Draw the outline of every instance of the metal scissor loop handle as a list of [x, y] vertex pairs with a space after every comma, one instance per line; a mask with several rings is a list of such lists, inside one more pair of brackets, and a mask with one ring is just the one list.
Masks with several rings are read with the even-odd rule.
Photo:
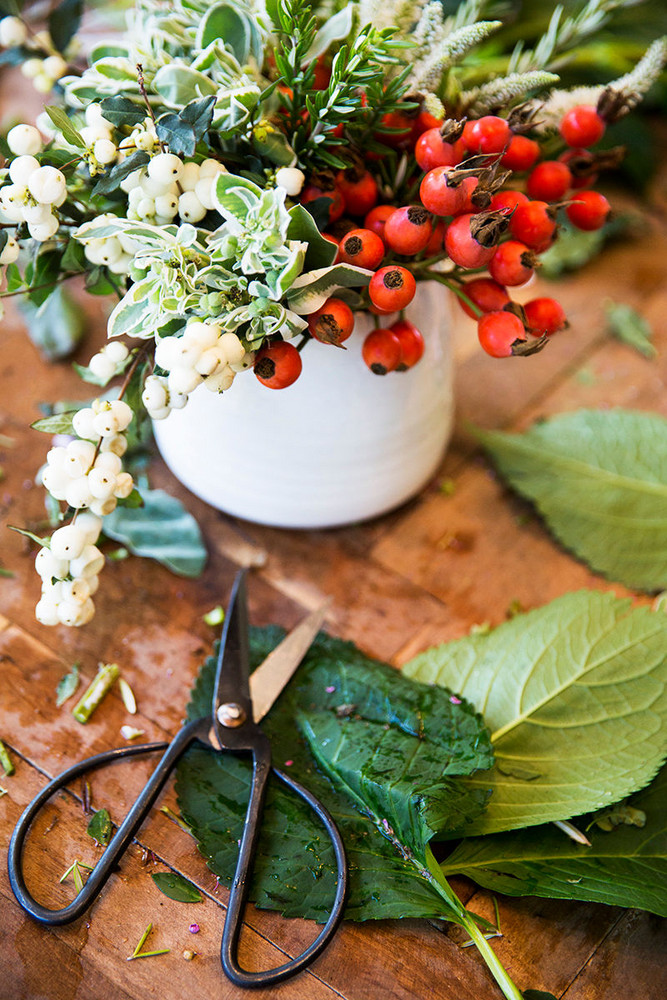
[[[255, 988], [276, 984], [293, 976], [312, 962], [324, 949], [335, 933], [342, 919], [347, 893], [348, 873], [346, 855], [342, 839], [333, 819], [328, 811], [310, 792], [294, 779], [271, 765], [269, 740], [262, 739], [252, 746], [253, 767], [252, 784], [236, 869], [230, 893], [221, 946], [221, 964], [228, 978], [237, 986]], [[327, 921], [315, 940], [297, 957], [273, 969], [255, 972], [246, 971], [238, 964], [238, 945], [251, 874], [251, 867], [258, 839], [267, 780], [271, 770], [291, 789], [305, 801], [321, 820], [332, 842], [337, 866], [337, 883], [335, 899]]]
[[[8, 870], [11, 887], [21, 907], [38, 922], [47, 925], [64, 925], [80, 917], [90, 906], [114, 871], [118, 862], [136, 833], [185, 750], [200, 735], [202, 728], [201, 719], [184, 726], [170, 744], [162, 742], [119, 748], [99, 754], [70, 767], [47, 784], [25, 809], [15, 828], [10, 841], [8, 853]], [[109, 843], [104, 853], [89, 876], [84, 887], [70, 904], [61, 909], [53, 910], [39, 904], [27, 890], [22, 868], [22, 857], [25, 840], [31, 824], [42, 807], [53, 794], [81, 775], [117, 760], [161, 750], [165, 751], [159, 763]]]

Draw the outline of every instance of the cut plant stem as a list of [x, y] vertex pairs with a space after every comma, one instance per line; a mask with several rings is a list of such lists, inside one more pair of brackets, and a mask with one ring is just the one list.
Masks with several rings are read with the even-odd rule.
[[153, 925], [151, 921], [144, 931], [132, 955], [127, 957], [127, 962], [135, 959], [155, 956], [168, 953], [171, 949], [164, 949], [147, 952], [141, 952], [141, 949], [146, 941], [152, 929]]
[[553, 821], [553, 825], [557, 827], [575, 842], [587, 846], [592, 846], [590, 840], [586, 837], [584, 833], [579, 830], [571, 823], [564, 821]]
[[159, 809], [169, 819], [185, 832], [194, 837], [191, 827], [177, 814], [167, 806], [163, 806]]
[[8, 777], [15, 773], [15, 768], [11, 759], [8, 751], [1, 739], [0, 742], [0, 764]]
[[85, 693], [72, 711], [73, 716], [82, 724], [87, 723], [94, 712], [106, 695], [119, 676], [119, 667], [115, 664], [101, 664], [96, 676]]
[[76, 859], [73, 863], [62, 876], [59, 880], [61, 884], [71, 873], [74, 881], [77, 894], [82, 891], [84, 884], [81, 870], [82, 868], [92, 872], [93, 868]]

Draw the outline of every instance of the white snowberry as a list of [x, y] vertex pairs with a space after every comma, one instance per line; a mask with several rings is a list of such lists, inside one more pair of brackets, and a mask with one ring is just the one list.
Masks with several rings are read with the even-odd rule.
[[90, 407], [84, 407], [75, 413], [72, 419], [72, 423], [74, 431], [79, 438], [96, 441], [99, 439], [99, 435], [95, 432], [93, 424], [96, 415]]
[[173, 194], [158, 195], [155, 199], [154, 204], [155, 211], [159, 215], [171, 219], [179, 212], [179, 199], [177, 195]]
[[49, 56], [44, 60], [43, 67], [43, 72], [54, 81], [58, 80], [66, 74], [68, 66], [66, 61], [59, 54]]
[[46, 626], [54, 626], [60, 624], [58, 612], [58, 605], [56, 601], [44, 595], [38, 602], [35, 608], [35, 617], [37, 621]]
[[157, 376], [148, 376], [145, 381], [142, 397], [143, 404], [149, 412], [162, 409], [167, 405], [168, 399], [168, 393], [167, 388], [163, 380]]
[[95, 461], [94, 468], [99, 471], [103, 471], [115, 477], [122, 472], [122, 463], [120, 458], [115, 452], [105, 452], [98, 455]]
[[7, 47], [23, 45], [27, 38], [27, 29], [25, 24], [20, 18], [13, 16], [8, 16], [0, 19], [0, 45]]
[[86, 545], [94, 545], [98, 538], [102, 527], [102, 522], [101, 518], [87, 511], [77, 514], [76, 525], [85, 533], [86, 539]]
[[54, 216], [50, 216], [48, 221], [36, 223], [28, 223], [28, 229], [31, 237], [38, 242], [46, 242], [54, 236], [58, 229], [59, 225], [58, 221]]
[[44, 579], [50, 580], [54, 578], [58, 579], [64, 577], [68, 572], [68, 563], [67, 559], [58, 558], [53, 554], [52, 550], [46, 547], [41, 547], [37, 555], [35, 561], [35, 568], [38, 574]]
[[89, 578], [98, 574], [104, 566], [104, 556], [94, 544], [90, 544], [85, 547], [81, 555], [70, 562], [70, 574], [74, 577], [82, 577]]
[[20, 250], [18, 242], [14, 238], [9, 238], [0, 254], [0, 265], [5, 265], [13, 263], [17, 260]]
[[10, 163], [9, 170], [9, 175], [13, 183], [23, 187], [27, 187], [30, 176], [40, 167], [39, 162], [33, 155], [22, 155], [17, 157]]
[[66, 195], [66, 180], [61, 171], [49, 165], [38, 168], [31, 176], [28, 183], [28, 189], [37, 202], [49, 205], [58, 203], [61, 198]]
[[295, 167], [281, 167], [276, 171], [275, 178], [276, 186], [285, 190], [288, 196], [293, 197], [298, 195], [302, 190], [305, 180], [305, 174], [299, 169]]
[[26, 124], [20, 124], [13, 127], [7, 135], [7, 142], [12, 153], [16, 155], [34, 155], [42, 150], [42, 140], [39, 131], [33, 126]]
[[200, 178], [215, 177], [218, 173], [227, 172], [223, 164], [212, 158], [208, 158], [203, 161], [200, 166]]
[[66, 489], [65, 494], [65, 500], [70, 507], [76, 509], [88, 506], [93, 498], [88, 485], [86, 475], [76, 479], [72, 479]]
[[29, 59], [22, 63], [21, 68], [21, 72], [27, 79], [33, 79], [42, 72], [43, 60], [39, 58], [35, 57]]
[[205, 216], [207, 209], [202, 203], [197, 195], [194, 191], [186, 191], [178, 198], [178, 212], [182, 220], [192, 223], [200, 222]]
[[129, 354], [129, 349], [123, 342], [116, 340], [107, 344], [102, 350], [102, 352], [113, 361], [115, 365], [120, 364], [126, 360]]
[[183, 164], [179, 157], [170, 153], [159, 153], [151, 159], [147, 168], [148, 176], [153, 180], [161, 184], [167, 185], [174, 181], [178, 181], [183, 171]]
[[106, 436], [101, 440], [100, 449], [102, 453], [111, 453], [120, 456], [124, 455], [128, 447], [128, 442], [126, 436], [120, 433], [112, 435]]
[[98, 138], [93, 145], [93, 154], [98, 163], [105, 165], [114, 162], [117, 156], [117, 148], [111, 139], [105, 138]]
[[134, 488], [134, 482], [130, 473], [122, 472], [117, 477], [115, 483], [114, 496], [120, 499], [123, 499], [128, 497]]
[[70, 560], [80, 556], [86, 544], [86, 532], [75, 523], [60, 528], [55, 531], [51, 538], [51, 552], [57, 559]]
[[194, 190], [196, 184], [200, 178], [200, 168], [198, 164], [194, 162], [189, 162], [184, 164], [182, 173], [179, 179], [179, 184], [182, 191], [189, 191]]

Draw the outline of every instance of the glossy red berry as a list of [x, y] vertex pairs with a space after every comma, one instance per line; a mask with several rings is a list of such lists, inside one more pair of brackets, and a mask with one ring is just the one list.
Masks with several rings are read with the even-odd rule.
[[264, 345], [257, 353], [254, 364], [254, 372], [259, 381], [264, 385], [273, 389], [279, 389], [284, 388], [294, 383], [301, 373], [302, 365], [300, 354], [293, 345], [284, 341], [277, 342]]
[[384, 240], [384, 234], [386, 223], [395, 210], [394, 206], [386, 205], [379, 205], [372, 209], [366, 216], [364, 220], [364, 227], [374, 232]]
[[597, 230], [605, 224], [611, 210], [611, 206], [605, 197], [596, 191], [582, 191], [576, 195], [576, 199], [566, 208], [566, 213], [571, 223], [578, 228], [585, 231]]
[[388, 312], [399, 311], [407, 306], [412, 300], [416, 291], [416, 284], [414, 276], [405, 268], [398, 265], [392, 265], [380, 269], [372, 277], [369, 284], [369, 294], [371, 301], [378, 309]]
[[384, 375], [397, 368], [401, 360], [401, 345], [399, 339], [389, 328], [378, 328], [369, 333], [365, 339], [362, 348], [362, 357], [369, 369], [375, 374]]
[[522, 192], [513, 190], [502, 190], [493, 195], [491, 203], [489, 207], [491, 211], [503, 211], [512, 212], [521, 204], [526, 204], [529, 200], [527, 196]]
[[511, 139], [508, 147], [501, 159], [501, 164], [508, 169], [519, 172], [527, 171], [535, 164], [540, 154], [540, 148], [538, 143], [534, 140], [522, 135], [514, 135]]
[[354, 316], [349, 306], [340, 299], [333, 297], [328, 299], [320, 309], [308, 316], [308, 327], [311, 334], [314, 338], [323, 343], [339, 346], [349, 338], [354, 328]]
[[413, 130], [420, 135], [429, 130], [434, 129], [438, 129], [443, 125], [443, 120], [436, 117], [427, 111], [422, 109], [419, 113], [413, 125]]
[[566, 113], [560, 123], [560, 133], [567, 145], [572, 146], [588, 147], [598, 142], [602, 137], [605, 131], [605, 123], [593, 105], [578, 105]]
[[594, 154], [583, 148], [571, 148], [560, 154], [559, 160], [564, 163], [570, 168], [572, 175], [572, 189], [580, 189], [589, 186], [598, 180], [598, 173], [594, 170], [595, 159]]
[[385, 254], [385, 243], [373, 230], [365, 229], [353, 229], [346, 234], [340, 242], [337, 258], [337, 262], [348, 263], [364, 268], [375, 270], [381, 262]]
[[352, 170], [340, 171], [336, 178], [336, 185], [343, 197], [346, 211], [352, 216], [364, 216], [376, 205], [378, 198], [378, 185], [371, 173], [367, 171], [359, 176]]
[[405, 206], [397, 209], [387, 221], [385, 227], [384, 238], [389, 247], [397, 253], [403, 255], [412, 255], [418, 253], [426, 247], [432, 232], [431, 214], [422, 206]]
[[467, 190], [459, 183], [450, 183], [452, 167], [443, 166], [434, 168], [427, 173], [420, 184], [420, 199], [425, 208], [431, 213], [441, 216], [453, 216], [460, 212], [461, 208], [467, 200]]
[[524, 308], [528, 329], [537, 336], [550, 335], [568, 326], [565, 313], [560, 303], [550, 297], [540, 297], [525, 303]]
[[312, 201], [322, 198], [330, 199], [329, 210], [329, 223], [334, 222], [340, 218], [343, 214], [345, 209], [345, 204], [341, 192], [336, 188], [325, 190], [315, 185], [307, 185], [303, 190], [300, 196], [301, 203], [306, 204]]
[[401, 351], [401, 357], [396, 369], [402, 371], [412, 367], [420, 360], [423, 355], [425, 346], [423, 336], [416, 326], [407, 320], [399, 320], [390, 327], [391, 332], [398, 338]]
[[478, 322], [478, 338], [483, 349], [490, 355], [497, 358], [512, 356], [515, 347], [527, 340], [527, 334], [521, 321], [514, 313], [501, 311], [488, 313], [481, 317]]
[[470, 224], [475, 215], [471, 214], [464, 214], [456, 217], [449, 226], [445, 238], [445, 248], [450, 259], [459, 266], [471, 269], [486, 266], [495, 253], [495, 246], [487, 247], [482, 246], [472, 234]]
[[420, 135], [415, 147], [415, 159], [422, 170], [427, 171], [439, 166], [452, 166], [459, 162], [454, 146], [442, 139], [439, 128], [432, 128]]
[[[501, 311], [511, 301], [505, 288], [493, 279], [483, 277], [474, 279], [462, 285], [461, 289], [465, 294], [483, 313]], [[476, 320], [478, 315], [462, 298], [458, 298], [459, 303], [466, 314]]]
[[510, 229], [513, 236], [517, 239], [538, 252], [546, 250], [554, 240], [557, 227], [552, 207], [546, 202], [540, 200], [518, 205], [510, 220]]
[[544, 161], [536, 166], [527, 179], [527, 191], [530, 198], [549, 202], [561, 200], [572, 185], [572, 175], [566, 163], [559, 161]]
[[525, 283], [533, 274], [536, 261], [534, 254], [528, 246], [516, 240], [510, 240], [498, 246], [488, 266], [489, 272], [494, 280], [503, 285], [515, 286]]
[[510, 142], [511, 136], [510, 128], [506, 120], [496, 116], [487, 115], [473, 122], [466, 140], [469, 151], [476, 153], [501, 153]]

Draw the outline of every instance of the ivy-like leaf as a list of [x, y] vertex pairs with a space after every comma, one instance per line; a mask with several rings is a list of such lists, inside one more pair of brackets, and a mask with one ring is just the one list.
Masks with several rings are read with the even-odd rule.
[[156, 121], [156, 132], [159, 140], [167, 145], [170, 152], [176, 155], [191, 156], [195, 153], [196, 141], [194, 131], [191, 125], [175, 112], [171, 112], [161, 115]]
[[287, 239], [305, 242], [308, 247], [305, 258], [304, 267], [306, 271], [328, 267], [332, 264], [337, 252], [336, 246], [324, 238], [318, 228], [313, 217], [303, 205], [296, 204], [289, 211], [290, 221], [287, 231]]
[[112, 825], [110, 815], [107, 809], [103, 808], [94, 813], [87, 827], [86, 833], [93, 838], [98, 845], [106, 847], [111, 839], [112, 829]]
[[[663, 769], [649, 786], [631, 798], [630, 805], [646, 814], [646, 823], [642, 828], [623, 826], [606, 833], [592, 826], [588, 831], [591, 847], [576, 844], [552, 826], [463, 840], [441, 866], [445, 875], [464, 874], [491, 891], [514, 896], [532, 895], [555, 898], [574, 899], [642, 909], [667, 917], [667, 767]], [[588, 825], [583, 818], [575, 824], [581, 828]]]
[[177, 873], [173, 872], [160, 872], [151, 874], [151, 878], [161, 893], [173, 900], [188, 903], [192, 903], [201, 902], [203, 897], [198, 889], [189, 881]]
[[48, 17], [48, 29], [55, 48], [62, 53], [66, 50], [70, 42], [79, 29], [84, 10], [84, 0], [63, 0], [51, 11]]
[[148, 154], [142, 150], [137, 150], [102, 176], [95, 186], [92, 191], [92, 195], [109, 194], [118, 190], [121, 181], [127, 177], [132, 173], [148, 163], [150, 158]]
[[[467, 703], [452, 698], [450, 692], [412, 683], [390, 668], [365, 656], [351, 644], [320, 634], [296, 674], [262, 724], [271, 741], [274, 762], [306, 785], [331, 811], [343, 835], [349, 859], [351, 890], [347, 914], [352, 919], [430, 916], [457, 919], [451, 905], [438, 889], [423, 860], [414, 855], [428, 835], [424, 824], [447, 822], [447, 803], [465, 804], [469, 814], [483, 808], [485, 794], [463, 792], [461, 776], [491, 765], [490, 745], [482, 720]], [[327, 915], [335, 890], [335, 865], [329, 840], [319, 821], [306, 804], [274, 779], [270, 780], [250, 896], [260, 906], [321, 920]], [[179, 765], [177, 787], [181, 813], [190, 825], [211, 868], [226, 881], [233, 875], [250, 789], [251, 769], [247, 760], [196, 748]], [[295, 718], [301, 717], [303, 729], [325, 756], [328, 729], [364, 759], [360, 782], [369, 782], [356, 799], [367, 813], [374, 802], [377, 824], [360, 813], [315, 766], [306, 744], [295, 731]], [[188, 719], [209, 713], [216, 660], [211, 656], [202, 668], [188, 708]], [[284, 635], [279, 629], [253, 629], [251, 639], [252, 664], [257, 666]], [[417, 797], [404, 797], [401, 778], [409, 768], [429, 801], [422, 807]], [[378, 801], [377, 781], [383, 766], [389, 791], [383, 804]]]
[[[496, 762], [490, 776], [493, 793], [486, 811], [466, 829], [466, 834], [484, 834], [570, 818], [616, 802], [646, 785], [658, 771], [667, 754], [664, 736], [667, 720], [667, 616], [602, 592], [583, 591], [562, 596], [544, 607], [517, 616], [487, 634], [476, 634], [429, 650], [404, 665], [406, 675], [433, 685], [456, 686], [460, 692], [482, 711], [492, 733]], [[488, 787], [488, 775], [468, 780], [472, 787]]]
[[180, 501], [161, 490], [146, 490], [142, 492], [143, 507], [118, 507], [104, 519], [104, 534], [123, 544], [134, 554], [155, 559], [176, 574], [188, 577], [198, 577], [203, 570], [207, 555], [197, 522], [185, 509]]
[[618, 409], [611, 411], [579, 410], [535, 424], [521, 435], [478, 431], [480, 440], [501, 473], [517, 491], [534, 502], [559, 541], [597, 571], [632, 588], [650, 591], [667, 588], [667, 420], [658, 415]]
[[128, 97], [119, 95], [111, 97], [105, 97], [101, 102], [101, 107], [104, 118], [117, 127], [124, 126], [133, 127], [142, 123], [147, 115], [145, 104], [133, 101]]

